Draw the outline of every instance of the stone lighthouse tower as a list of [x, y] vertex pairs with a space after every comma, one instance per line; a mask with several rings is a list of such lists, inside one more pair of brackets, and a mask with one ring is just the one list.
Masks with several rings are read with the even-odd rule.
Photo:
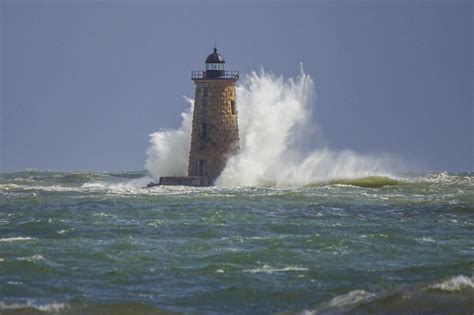
[[207, 177], [210, 186], [224, 169], [227, 159], [239, 150], [239, 136], [235, 84], [240, 74], [236, 71], [224, 71], [225, 60], [215, 47], [214, 52], [206, 58], [204, 71], [192, 71], [192, 79], [195, 84], [195, 98], [192, 129], [192, 137], [188, 169], [188, 176]]

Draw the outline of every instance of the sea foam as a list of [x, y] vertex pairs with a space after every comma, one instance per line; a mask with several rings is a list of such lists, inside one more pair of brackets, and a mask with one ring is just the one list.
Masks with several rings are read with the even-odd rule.
[[91, 192], [104, 192], [112, 194], [135, 194], [142, 191], [142, 188], [152, 181], [152, 178], [145, 176], [145, 177], [124, 181], [117, 182], [99, 181], [95, 181], [86, 183], [81, 186], [81, 189]]
[[364, 290], [355, 290], [343, 295], [334, 297], [328, 304], [329, 306], [336, 307], [341, 307], [358, 304], [362, 302], [366, 302], [374, 298], [376, 295], [373, 293], [368, 292]]
[[12, 237], [8, 238], [0, 238], [0, 242], [9, 242], [7, 243], [22, 241], [26, 241], [35, 240], [35, 238], [27, 237]]
[[[253, 186], [265, 184], [282, 185], [301, 185], [338, 179], [357, 178], [372, 176], [391, 176], [389, 171], [394, 160], [387, 156], [379, 156], [361, 155], [349, 150], [335, 151], [324, 145], [319, 127], [314, 120], [313, 109], [315, 86], [313, 79], [304, 72], [301, 64], [301, 73], [295, 78], [286, 79], [282, 76], [276, 76], [263, 70], [246, 75], [236, 88], [239, 118], [240, 152], [228, 160], [226, 167], [217, 181], [218, 186]], [[182, 120], [180, 127], [176, 130], [161, 130], [152, 134], [145, 164], [145, 168], [152, 177], [186, 175], [189, 154], [192, 124], [193, 100], [187, 99], [189, 107], [181, 116]]]
[[268, 274], [282, 272], [301, 271], [308, 271], [309, 269], [307, 268], [295, 266], [289, 266], [281, 268], [278, 268], [272, 267], [268, 265], [264, 265], [260, 268], [248, 269], [243, 270], [243, 272], [248, 273], [270, 273]]
[[474, 278], [470, 278], [466, 276], [462, 275], [458, 275], [450, 278], [446, 280], [439, 283], [437, 283], [428, 287], [430, 289], [434, 289], [451, 292], [458, 291], [469, 288], [474, 289]]
[[38, 304], [37, 304], [33, 302], [19, 303], [8, 303], [0, 302], [0, 310], [19, 310], [32, 308], [44, 312], [48, 312], [48, 313], [52, 312], [55, 313], [63, 310], [67, 308], [67, 305], [63, 303]]
[[317, 308], [313, 310], [304, 310], [301, 314], [305, 315], [328, 314], [335, 314], [344, 313], [356, 306], [360, 304], [370, 302], [376, 298], [376, 294], [362, 290], [354, 290], [345, 294], [337, 296], [333, 298], [328, 302], [321, 305]]
[[36, 254], [36, 255], [25, 257], [18, 257], [17, 260], [20, 261], [36, 262], [40, 261], [44, 261], [45, 259], [42, 255]]

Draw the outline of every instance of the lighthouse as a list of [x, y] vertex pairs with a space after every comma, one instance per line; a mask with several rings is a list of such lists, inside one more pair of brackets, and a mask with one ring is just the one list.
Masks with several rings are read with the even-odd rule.
[[226, 71], [224, 58], [215, 47], [213, 52], [205, 59], [205, 71], [192, 71], [191, 79], [195, 82], [195, 97], [192, 128], [192, 137], [188, 168], [188, 176], [208, 177], [209, 184], [213, 184], [224, 168], [228, 159], [238, 151], [239, 147], [238, 111], [236, 104], [236, 95], [235, 84], [239, 77], [238, 71]]
[[190, 152], [188, 166], [188, 176], [174, 177], [160, 177], [159, 183], [150, 183], [147, 187], [159, 185], [209, 186], [213, 184], [225, 167], [227, 160], [239, 150], [239, 135], [235, 85], [239, 77], [239, 71], [226, 71], [224, 57], [215, 49], [205, 60], [205, 70], [192, 71], [191, 77], [195, 85], [195, 95]]

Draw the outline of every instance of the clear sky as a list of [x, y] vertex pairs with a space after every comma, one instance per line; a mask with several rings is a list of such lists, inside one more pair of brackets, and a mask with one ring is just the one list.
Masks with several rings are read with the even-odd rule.
[[194, 97], [190, 71], [203, 69], [205, 57], [212, 51], [215, 42], [227, 61], [226, 68], [241, 71], [241, 75], [262, 67], [278, 75], [293, 76], [298, 74], [300, 61], [316, 82], [317, 97], [315, 115], [331, 149], [351, 149], [360, 153], [391, 153], [431, 170], [470, 171], [474, 169], [473, 136], [473, 1], [266, 1], [257, 3], [253, 1], [130, 1], [95, 0], [43, 1], [1, 0], [1, 63], [0, 170], [7, 171], [29, 168], [56, 170], [118, 170], [143, 169], [149, 134], [161, 128], [179, 127], [181, 113], [187, 106], [182, 96]]

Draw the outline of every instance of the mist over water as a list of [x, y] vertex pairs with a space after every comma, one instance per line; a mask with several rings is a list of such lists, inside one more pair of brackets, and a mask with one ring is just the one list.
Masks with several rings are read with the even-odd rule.
[[[225, 169], [217, 181], [218, 186], [252, 186], [264, 184], [281, 185], [301, 185], [338, 179], [357, 178], [371, 176], [391, 176], [390, 165], [393, 161], [388, 156], [363, 156], [349, 150], [335, 151], [323, 144], [319, 126], [314, 120], [313, 110], [315, 91], [314, 80], [304, 72], [302, 64], [300, 74], [294, 78], [287, 78], [269, 73], [262, 69], [258, 72], [252, 72], [244, 77], [236, 88], [239, 120], [240, 152], [229, 160]], [[187, 99], [189, 106], [188, 110], [182, 114], [181, 126], [176, 130], [161, 130], [152, 134], [144, 168], [157, 180], [160, 176], [183, 176], [187, 174], [187, 166], [191, 139], [193, 100]]]

